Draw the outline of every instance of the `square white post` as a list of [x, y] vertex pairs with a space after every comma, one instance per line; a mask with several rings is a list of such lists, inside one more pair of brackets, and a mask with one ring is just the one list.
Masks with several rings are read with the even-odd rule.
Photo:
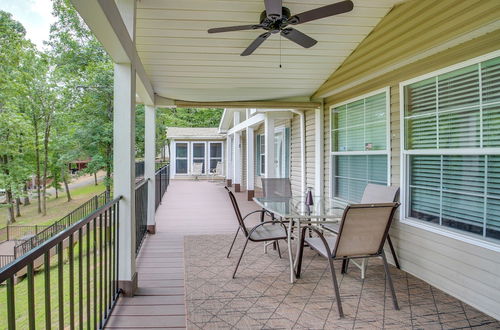
[[114, 197], [121, 196], [119, 218], [119, 275], [119, 285], [127, 296], [132, 296], [137, 288], [137, 277], [135, 259], [136, 232], [135, 227], [135, 84], [136, 74], [131, 64], [114, 64], [114, 71], [114, 141], [113, 156], [114, 172], [113, 177]]
[[254, 127], [248, 127], [246, 131], [246, 146], [247, 144], [246, 153], [246, 157], [247, 163], [246, 167], [247, 181], [247, 200], [252, 201], [255, 194], [254, 189], [255, 172], [254, 163], [255, 159], [254, 140]]
[[145, 174], [145, 179], [148, 180], [148, 193], [147, 216], [147, 229], [149, 233], [154, 234], [155, 232], [155, 181], [155, 170], [156, 148], [156, 143], [155, 139], [156, 135], [156, 112], [154, 106], [145, 105], [145, 110]]
[[264, 122], [265, 154], [265, 178], [272, 178], [276, 176], [275, 169], [275, 153], [274, 151], [275, 147], [274, 143], [275, 137], [275, 125], [274, 118], [267, 113], [266, 114]]
[[233, 172], [232, 165], [232, 152], [233, 154], [232, 145], [232, 137], [229, 135], [227, 135], [226, 144], [226, 185], [229, 187], [233, 186], [232, 185], [232, 176]]
[[236, 132], [235, 134], [234, 132], [233, 145], [233, 177], [234, 191], [236, 192], [240, 192], [241, 190], [241, 134], [240, 132]]
[[316, 196], [321, 196], [324, 194], [323, 187], [324, 187], [323, 178], [324, 167], [323, 160], [323, 142], [323, 132], [324, 128], [323, 123], [324, 119], [323, 114], [323, 104], [321, 107], [315, 110], [315, 182], [314, 187]]

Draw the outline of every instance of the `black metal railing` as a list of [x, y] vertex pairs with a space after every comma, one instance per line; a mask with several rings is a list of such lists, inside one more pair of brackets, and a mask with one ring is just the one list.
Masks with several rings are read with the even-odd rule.
[[21, 240], [29, 236], [35, 235], [49, 226], [47, 225], [7, 225], [0, 229], [0, 243], [7, 241]]
[[145, 180], [136, 186], [135, 191], [135, 212], [136, 234], [136, 255], [139, 251], [142, 243], [146, 235], [147, 230], [148, 204], [148, 184], [149, 180]]
[[68, 214], [66, 216], [40, 231], [36, 230], [36, 232], [33, 236], [19, 241], [14, 248], [14, 254], [15, 258], [18, 258], [30, 250], [39, 245], [51, 237], [88, 215], [92, 212], [106, 204], [110, 199], [108, 192], [104, 192], [95, 196]]
[[155, 176], [155, 209], [157, 209], [161, 203], [164, 194], [169, 184], [170, 178], [170, 166], [171, 165], [167, 164], [156, 171]]
[[138, 161], [136, 162], [135, 163], [135, 175], [136, 179], [142, 178], [144, 177], [145, 169], [145, 162], [143, 161]]
[[[0, 328], [16, 329], [55, 328], [64, 329], [103, 328], [120, 293], [118, 285], [119, 203], [120, 198], [116, 198], [47, 240], [15, 261], [0, 269], [0, 284], [6, 283], [6, 313], [0, 317]], [[26, 269], [27, 281], [15, 284], [15, 274]], [[41, 269], [39, 274], [34, 275], [37, 268]], [[16, 297], [16, 292], [24, 297]]]

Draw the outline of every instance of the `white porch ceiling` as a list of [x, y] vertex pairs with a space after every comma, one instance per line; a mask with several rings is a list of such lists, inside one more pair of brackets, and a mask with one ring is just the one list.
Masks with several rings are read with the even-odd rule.
[[[250, 56], [244, 57], [238, 55], [264, 30], [258, 30], [212, 34], [207, 33], [208, 28], [236, 25], [257, 24], [261, 13], [264, 9], [264, 0], [137, 0], [136, 45], [139, 56], [156, 93], [163, 97], [179, 100], [206, 102], [215, 101], [242, 101], [279, 99], [310, 96], [340, 65], [347, 57], [399, 0], [354, 0], [354, 8], [351, 12], [295, 26], [301, 31], [318, 40], [318, 44], [309, 49], [305, 49], [286, 39], [281, 39], [281, 58], [282, 68], [280, 68], [280, 35], [273, 35]], [[339, 0], [284, 0], [283, 4], [294, 14], [336, 2]]]

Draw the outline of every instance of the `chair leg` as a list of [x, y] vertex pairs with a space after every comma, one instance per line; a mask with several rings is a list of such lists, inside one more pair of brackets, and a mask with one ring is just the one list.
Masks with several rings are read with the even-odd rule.
[[396, 295], [392, 280], [390, 273], [389, 267], [388, 265], [384, 251], [382, 251], [382, 257], [384, 265], [384, 267], [386, 275], [388, 281], [392, 296], [393, 300], [394, 308], [397, 310], [399, 310], [399, 306], [398, 304]]
[[245, 242], [244, 246], [242, 250], [239, 258], [234, 271], [233, 274], [232, 278], [234, 279], [240, 263], [242, 259], [244, 252], [248, 243], [248, 237]]
[[235, 235], [229, 250], [227, 256], [228, 259], [229, 257], [231, 252], [234, 245], [236, 239], [238, 235], [240, 228], [239, 226], [238, 228]]
[[296, 278], [300, 278], [301, 273], [301, 269], [302, 263], [303, 253], [305, 241], [305, 230], [308, 228], [306, 227], [303, 228], [303, 233], [301, 236], [300, 242], [299, 245], [299, 252], [298, 256], [296, 274]]
[[333, 285], [334, 287], [337, 302], [339, 317], [342, 318], [344, 317], [339, 290], [338, 284], [335, 272], [332, 258], [328, 258], [329, 260], [329, 264], [331, 272]]
[[280, 249], [279, 242], [280, 241], [275, 241], [275, 242], [279, 256], [280, 260], [282, 257]]
[[344, 258], [342, 261], [342, 265], [341, 274], [343, 274], [347, 273], [348, 266], [349, 262], [349, 259], [348, 258]]
[[398, 269], [401, 269], [399, 263], [398, 259], [396, 255], [395, 250], [393, 246], [392, 242], [390, 238], [390, 235], [387, 235], [387, 241], [389, 245], [391, 251], [395, 264]]

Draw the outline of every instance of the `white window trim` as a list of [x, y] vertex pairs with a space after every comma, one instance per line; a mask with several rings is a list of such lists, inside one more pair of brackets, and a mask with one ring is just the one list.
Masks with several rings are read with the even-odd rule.
[[497, 252], [500, 252], [500, 244], [491, 241], [486, 237], [478, 237], [474, 234], [465, 232], [413, 218], [407, 216], [408, 207], [407, 200], [407, 194], [409, 167], [407, 159], [408, 155], [423, 154], [437, 155], [456, 154], [472, 154], [477, 155], [500, 154], [500, 148], [481, 148], [459, 149], [440, 149], [418, 150], [406, 150], [405, 145], [405, 99], [404, 88], [408, 85], [443, 74], [450, 72], [494, 58], [500, 56], [500, 50], [493, 52], [434, 71], [425, 74], [399, 83], [400, 109], [400, 203], [400, 222], [411, 226], [425, 230], [450, 238]]
[[[264, 133], [258, 134], [259, 138], [259, 153], [257, 161], [258, 162], [257, 165], [259, 168], [258, 174], [259, 172], [260, 174], [260, 176], [264, 176], [265, 178], [265, 171], [262, 170], [262, 156], [266, 157], [265, 154], [265, 149], [264, 147], [264, 151], [262, 147], [263, 143], [263, 142], [265, 138], [265, 134]], [[264, 146], [265, 144], [265, 142], [264, 141]]]
[[[329, 111], [329, 131], [328, 135], [329, 137], [329, 169], [330, 173], [329, 192], [330, 198], [335, 198], [333, 194], [334, 183], [333, 167], [332, 156], [339, 155], [387, 155], [387, 185], [391, 186], [391, 177], [392, 173], [391, 168], [391, 109], [390, 86], [383, 87], [385, 88], [372, 91], [330, 106]], [[332, 152], [332, 112], [334, 108], [363, 99], [379, 94], [385, 92], [386, 94], [386, 150], [360, 151], [340, 151]]]
[[[175, 141], [173, 153], [174, 169], [174, 174], [176, 175], [185, 176], [190, 175], [190, 163], [189, 165], [190, 159], [190, 142], [188, 141]], [[187, 164], [187, 173], [177, 173], [176, 160], [177, 162], [177, 144], [187, 144], [187, 158], [186, 156]], [[180, 158], [183, 159], [185, 158]]]
[[[209, 170], [211, 158], [212, 158], [210, 145], [213, 144], [220, 144], [221, 146], [221, 161], [223, 165], [225, 160], [224, 157], [224, 143], [221, 141], [208, 141], [208, 158], [207, 162], [208, 166], [205, 167]], [[219, 158], [218, 156], [217, 158]], [[224, 169], [224, 166], [223, 167]]]
[[207, 160], [208, 156], [207, 147], [207, 141], [192, 141], [190, 142], [189, 167], [189, 175], [192, 175], [193, 168], [194, 158], [201, 158], [199, 157], [194, 157], [193, 153], [194, 149], [193, 145], [196, 144], [204, 144], [204, 166], [205, 172], [201, 174], [204, 175], [208, 175], [207, 168]]

